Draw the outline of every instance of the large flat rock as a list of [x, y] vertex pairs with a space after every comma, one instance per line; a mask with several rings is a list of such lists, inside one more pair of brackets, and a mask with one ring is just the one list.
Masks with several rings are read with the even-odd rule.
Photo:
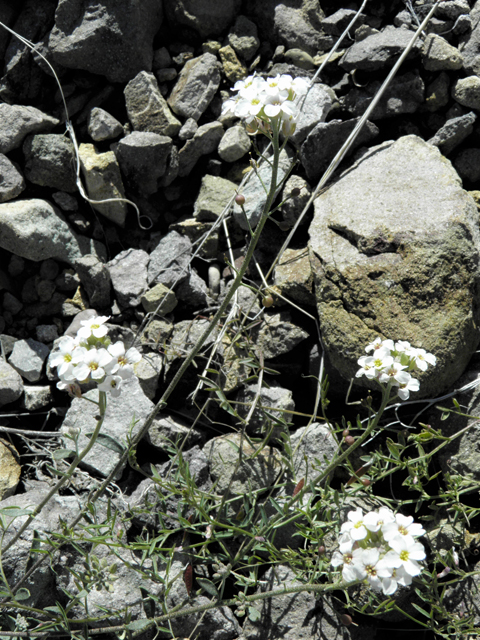
[[412, 135], [372, 148], [315, 201], [315, 214], [310, 229], [310, 247], [316, 282], [316, 298], [323, 338], [332, 363], [346, 379], [353, 377], [358, 368], [357, 358], [365, 354], [364, 347], [378, 335], [396, 340], [408, 340], [416, 347], [422, 347], [437, 356], [437, 366], [421, 376], [421, 390], [415, 397], [435, 394], [452, 385], [461, 374], [475, 351], [480, 338], [479, 285], [479, 261], [480, 239], [477, 208], [472, 198], [461, 186], [461, 180], [449, 162], [435, 147]]

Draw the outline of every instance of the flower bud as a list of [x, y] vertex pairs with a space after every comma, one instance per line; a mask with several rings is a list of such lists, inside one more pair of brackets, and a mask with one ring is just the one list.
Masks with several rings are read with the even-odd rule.
[[241, 194], [237, 194], [235, 197], [235, 201], [239, 206], [243, 206], [245, 203], [245, 196]]

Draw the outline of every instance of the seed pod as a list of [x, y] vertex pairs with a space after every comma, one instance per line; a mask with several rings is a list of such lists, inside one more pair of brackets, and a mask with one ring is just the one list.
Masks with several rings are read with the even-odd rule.
[[353, 621], [350, 615], [346, 614], [341, 614], [339, 617], [340, 621], [343, 625], [347, 626], [351, 625]]
[[370, 486], [371, 482], [368, 478], [365, 478], [361, 480], [361, 483], [366, 487]]
[[183, 578], [187, 591], [188, 596], [190, 597], [193, 585], [193, 568], [192, 564], [189, 564], [185, 570]]
[[268, 295], [264, 297], [262, 301], [263, 306], [267, 308], [273, 306], [274, 302], [274, 300], [272, 296], [270, 295]]
[[292, 497], [295, 497], [302, 489], [305, 483], [305, 481], [303, 477], [297, 484], [292, 494]]
[[344, 431], [343, 429], [342, 435], [344, 438], [348, 436], [349, 434], [350, 436], [350, 432], [349, 429], [345, 429]]
[[318, 553], [319, 555], [323, 555], [324, 554], [326, 550], [325, 546], [321, 545], [320, 545], [318, 549]]
[[350, 446], [354, 444], [355, 440], [355, 438], [353, 436], [349, 435], [345, 437], [345, 442]]
[[290, 197], [298, 197], [300, 194], [301, 190], [297, 187], [296, 187], [294, 188], [293, 188], [290, 195], [292, 196]]
[[235, 201], [239, 206], [243, 206], [245, 203], [245, 196], [241, 194], [237, 194], [235, 197]]

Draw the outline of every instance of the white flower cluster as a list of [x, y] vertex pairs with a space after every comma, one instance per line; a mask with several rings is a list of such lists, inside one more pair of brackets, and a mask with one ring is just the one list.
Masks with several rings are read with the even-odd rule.
[[233, 90], [238, 92], [236, 96], [227, 100], [223, 105], [222, 114], [232, 114], [245, 121], [247, 132], [253, 135], [259, 131], [268, 134], [271, 130], [271, 124], [273, 120], [279, 121], [282, 132], [285, 136], [292, 135], [295, 130], [298, 113], [297, 99], [301, 96], [306, 94], [309, 88], [309, 82], [302, 78], [292, 79], [291, 75], [286, 74], [264, 79], [259, 76], [253, 75], [235, 83]]
[[51, 354], [49, 361], [51, 367], [57, 367], [57, 374], [60, 379], [56, 386], [62, 390], [66, 390], [72, 395], [79, 397], [82, 394], [78, 383], [97, 382], [99, 390], [109, 392], [112, 397], [117, 397], [125, 380], [134, 376], [133, 365], [141, 360], [141, 354], [133, 347], [126, 351], [122, 340], [112, 344], [107, 335], [108, 329], [104, 324], [109, 318], [105, 316], [98, 316], [81, 322], [81, 326], [75, 338], [68, 336], [63, 337], [58, 346], [58, 351]]
[[419, 562], [425, 559], [426, 555], [423, 545], [415, 539], [426, 533], [421, 525], [414, 522], [412, 517], [396, 513], [386, 507], [382, 507], [377, 511], [372, 511], [364, 515], [361, 508], [347, 514], [348, 521], [342, 524], [338, 550], [334, 552], [331, 563], [335, 567], [342, 567], [342, 577], [347, 582], [356, 582], [364, 579], [374, 589], [390, 596], [396, 591], [398, 585], [407, 586], [411, 584], [413, 577], [418, 575], [423, 570]]
[[410, 371], [427, 371], [428, 365], [435, 366], [437, 357], [423, 349], [412, 347], [409, 342], [405, 341], [382, 340], [378, 337], [364, 349], [368, 353], [372, 351], [371, 355], [359, 357], [358, 362], [361, 368], [356, 372], [356, 377], [365, 376], [370, 379], [375, 379], [384, 384], [391, 382], [399, 389], [397, 393], [401, 400], [407, 400], [411, 391], [419, 391], [420, 382], [411, 376]]

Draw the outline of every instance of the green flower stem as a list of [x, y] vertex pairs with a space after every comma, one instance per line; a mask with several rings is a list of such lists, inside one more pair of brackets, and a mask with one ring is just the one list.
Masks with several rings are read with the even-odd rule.
[[[293, 496], [285, 506], [284, 510], [286, 514], [291, 508], [304, 494], [313, 485], [314, 487], [328, 477], [332, 471], [355, 451], [359, 447], [363, 444], [378, 425], [380, 419], [390, 399], [392, 386], [392, 382], [389, 382], [387, 386], [382, 388], [382, 399], [380, 407], [373, 419], [369, 423], [363, 434], [346, 450], [332, 461], [312, 482], [302, 488], [297, 495]], [[241, 556], [247, 554], [256, 542], [255, 538], [241, 545], [236, 555], [231, 564], [234, 566], [239, 560]], [[257, 535], [264, 536], [284, 515], [278, 513], [269, 520], [269, 521]], [[288, 524], [303, 516], [303, 512], [300, 510], [295, 514], [292, 513], [288, 520]]]
[[1, 553], [3, 554], [15, 544], [34, 519], [42, 510], [51, 499], [61, 488], [72, 477], [73, 473], [80, 463], [90, 451], [94, 445], [104, 421], [107, 403], [105, 392], [99, 390], [99, 417], [94, 431], [87, 445], [74, 459], [67, 471], [53, 488], [49, 491], [47, 495], [35, 508], [31, 514], [20, 528], [12, 539], [2, 548]]
[[[177, 609], [151, 619], [140, 630], [131, 633], [132, 638], [157, 625], [172, 619], [204, 612], [221, 606], [228, 607], [235, 607], [253, 603], [279, 596], [304, 592], [325, 593], [361, 584], [362, 581], [348, 583], [341, 581], [336, 583], [316, 584], [305, 584], [286, 587], [242, 597], [225, 600], [220, 603], [216, 600], [211, 601], [207, 604], [181, 609]], [[120, 633], [125, 631], [125, 625], [120, 625], [88, 629], [89, 636]], [[5, 636], [34, 637], [44, 636], [46, 632], [5, 632], [0, 633]], [[83, 625], [95, 622], [93, 618], [70, 620], [72, 625]], [[61, 632], [49, 631], [49, 637], [70, 637], [70, 632]]]

